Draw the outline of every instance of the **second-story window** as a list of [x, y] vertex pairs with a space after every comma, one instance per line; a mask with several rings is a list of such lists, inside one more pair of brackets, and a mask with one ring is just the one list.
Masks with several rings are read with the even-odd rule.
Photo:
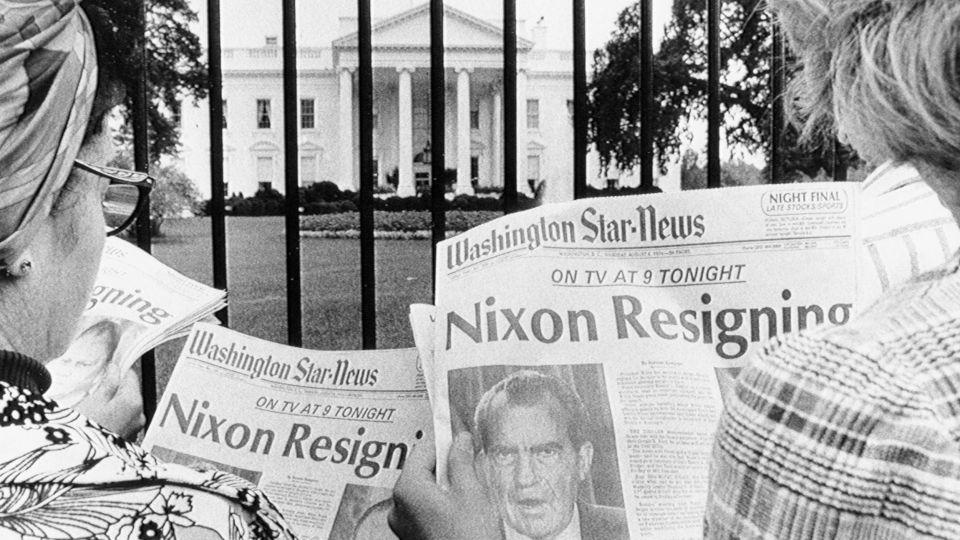
[[479, 110], [473, 108], [470, 112], [470, 125], [471, 129], [480, 129], [480, 119]]
[[539, 100], [535, 99], [527, 99], [527, 128], [536, 130], [540, 128], [540, 117]]
[[271, 129], [271, 105], [269, 99], [256, 99], [257, 121], [257, 125], [258, 129]]
[[222, 129], [227, 129], [228, 125], [227, 120], [228, 116], [227, 99], [222, 99]]
[[315, 101], [311, 98], [300, 99], [300, 125], [301, 129], [314, 129], [315, 125]]

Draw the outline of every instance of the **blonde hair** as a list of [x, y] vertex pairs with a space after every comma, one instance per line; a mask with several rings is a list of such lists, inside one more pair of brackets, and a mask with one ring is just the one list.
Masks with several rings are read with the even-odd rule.
[[791, 117], [800, 124], [804, 138], [808, 140], [836, 129], [842, 141], [851, 143], [866, 159], [924, 163], [951, 170], [960, 170], [960, 0], [767, 0], [776, 13], [802, 67], [788, 88], [786, 103], [793, 104]]

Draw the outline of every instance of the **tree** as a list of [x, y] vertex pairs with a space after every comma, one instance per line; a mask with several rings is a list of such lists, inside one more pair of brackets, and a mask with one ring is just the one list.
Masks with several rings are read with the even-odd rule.
[[[161, 226], [167, 218], [179, 217], [187, 212], [192, 212], [196, 209], [201, 197], [194, 183], [184, 172], [172, 165], [162, 165], [151, 168], [151, 176], [157, 181], [150, 193], [150, 208], [151, 234], [155, 237], [163, 236]], [[133, 159], [129, 153], [122, 153], [110, 162], [110, 166], [120, 168], [130, 169], [133, 165]], [[129, 229], [134, 232], [135, 227]]]
[[[763, 9], [764, 0], [721, 0], [721, 110], [728, 143], [753, 152], [768, 152], [770, 139], [770, 73], [771, 41], [769, 17]], [[653, 66], [654, 103], [652, 120], [655, 148], [661, 167], [691, 139], [686, 134], [691, 120], [706, 118], [707, 88], [706, 0], [674, 0], [671, 18]], [[641, 7], [639, 1], [620, 12], [613, 35], [606, 45], [594, 53], [594, 75], [589, 87], [589, 127], [591, 140], [599, 153], [603, 168], [615, 162], [622, 170], [640, 165], [639, 135], [641, 102], [639, 52], [641, 20]], [[830, 170], [833, 154], [833, 144], [799, 145], [796, 130], [791, 127], [784, 130], [785, 171], [799, 170], [814, 175], [822, 168]], [[856, 161], [855, 155], [847, 148], [840, 156], [845, 165]]]
[[[721, 185], [725, 187], [731, 186], [754, 185], [762, 183], [763, 174], [761, 170], [739, 158], [735, 158], [721, 164]], [[703, 189], [707, 187], [707, 170], [699, 165], [699, 156], [694, 150], [687, 148], [683, 153], [680, 162], [680, 181], [682, 190]]]
[[[197, 15], [189, 6], [187, 0], [146, 0], [146, 62], [147, 86], [150, 99], [148, 110], [149, 136], [151, 161], [156, 162], [164, 155], [176, 155], [179, 144], [179, 129], [176, 118], [179, 114], [181, 98], [197, 100], [206, 96], [206, 67], [201, 60], [202, 52], [199, 39], [190, 29], [190, 24], [197, 22]], [[129, 144], [131, 140], [131, 114], [137, 74], [142, 64], [141, 56], [137, 54], [141, 0], [86, 0], [85, 7], [97, 35], [101, 65], [109, 77], [119, 82], [125, 91], [124, 112], [125, 125], [120, 137], [122, 142]]]

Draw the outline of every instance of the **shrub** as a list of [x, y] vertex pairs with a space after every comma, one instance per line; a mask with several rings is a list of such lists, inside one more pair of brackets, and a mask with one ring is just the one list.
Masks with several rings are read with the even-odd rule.
[[585, 192], [587, 197], [601, 197], [622, 196], [639, 194], [660, 193], [663, 191], [658, 187], [654, 186], [648, 190], [640, 186], [636, 187], [608, 188], [600, 189], [588, 185]]
[[[430, 212], [424, 211], [386, 212], [379, 211], [374, 213], [374, 227], [376, 231], [405, 232], [429, 231], [432, 225]], [[321, 214], [301, 217], [300, 224], [301, 230], [312, 231], [346, 232], [359, 230], [359, 212], [344, 212], [343, 213]], [[453, 210], [446, 212], [447, 230], [453, 232], [461, 232], [501, 216], [502, 212], [476, 211], [465, 212]]]
[[344, 194], [335, 183], [327, 181], [322, 181], [300, 188], [300, 199], [302, 204], [307, 204], [321, 202], [329, 202], [338, 201], [344, 199]]

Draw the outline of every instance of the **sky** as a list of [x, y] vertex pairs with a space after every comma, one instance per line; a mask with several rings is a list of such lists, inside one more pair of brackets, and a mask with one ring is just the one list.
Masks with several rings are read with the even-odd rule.
[[[226, 0], [221, 3], [221, 40], [224, 47], [254, 47], [263, 45], [265, 35], [279, 35], [281, 27], [281, 0]], [[298, 42], [304, 46], [330, 46], [330, 42], [340, 36], [340, 17], [356, 17], [356, 2], [352, 0], [299, 0], [297, 4], [298, 18]], [[559, 2], [555, 0], [517, 0], [518, 19], [530, 30], [539, 20], [546, 28], [546, 49], [570, 49], [572, 45], [572, 2]], [[585, 9], [587, 22], [586, 37], [588, 51], [602, 47], [615, 27], [616, 18], [622, 9], [631, 4], [635, 0], [587, 0]], [[483, 19], [502, 22], [502, 2], [470, 0], [446, 0], [446, 4]], [[386, 17], [422, 4], [424, 0], [371, 0], [374, 19]], [[653, 4], [655, 37], [657, 43], [670, 14], [671, 0], [655, 0]], [[201, 16], [197, 30], [205, 44], [206, 0], [190, 0], [191, 5]]]

